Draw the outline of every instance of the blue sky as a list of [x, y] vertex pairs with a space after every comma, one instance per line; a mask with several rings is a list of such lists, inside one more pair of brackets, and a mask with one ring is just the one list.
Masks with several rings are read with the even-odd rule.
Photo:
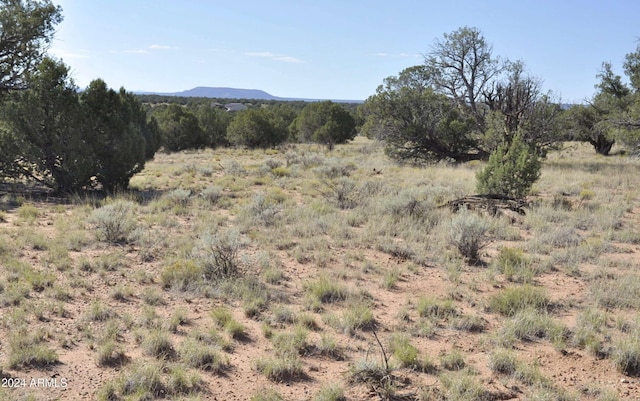
[[70, 66], [76, 83], [83, 88], [94, 78], [103, 78], [110, 87], [139, 91], [175, 92], [199, 86], [217, 86], [264, 90], [276, 96], [333, 99], [364, 99], [372, 94], [385, 77], [396, 74], [406, 67], [422, 63], [434, 40], [463, 26], [478, 27], [493, 46], [494, 55], [524, 61], [530, 73], [542, 79], [544, 89], [553, 91], [566, 102], [580, 102], [592, 95], [602, 61], [609, 61], [620, 75], [625, 54], [635, 50], [640, 34], [640, 1], [548, 0], [448, 0], [432, 1], [388, 0], [261, 0], [52, 0], [63, 7], [64, 20], [59, 26], [50, 52]]

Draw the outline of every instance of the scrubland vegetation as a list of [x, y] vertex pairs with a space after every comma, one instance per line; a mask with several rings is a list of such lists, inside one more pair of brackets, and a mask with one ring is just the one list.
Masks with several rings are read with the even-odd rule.
[[639, 398], [640, 354], [640, 297], [638, 207], [638, 110], [640, 95], [640, 47], [623, 63], [627, 83], [604, 63], [592, 104], [565, 109], [526, 72], [523, 62], [495, 57], [478, 28], [463, 27], [435, 41], [424, 62], [388, 79], [358, 110], [327, 101], [308, 104], [254, 104], [235, 115], [206, 102], [189, 105], [143, 103], [123, 89], [116, 93], [98, 78], [79, 94], [66, 65], [44, 55], [62, 11], [49, 1], [1, 1], [0, 70], [0, 399], [54, 399], [145, 400], [160, 399], [343, 400], [348, 399], [413, 400], [610, 400]]
[[[67, 389], [0, 389], [4, 398], [63, 399], [259, 399], [479, 399], [624, 399], [640, 395], [627, 383], [640, 374], [637, 304], [640, 292], [636, 270], [640, 235], [637, 229], [638, 161], [627, 157], [593, 157], [586, 146], [570, 142], [543, 161], [540, 180], [533, 186], [526, 215], [508, 216], [469, 211], [455, 213], [440, 204], [474, 192], [480, 163], [423, 167], [398, 166], [384, 155], [380, 142], [359, 138], [330, 152], [318, 145], [292, 145], [276, 150], [205, 150], [159, 155], [131, 180], [131, 190], [103, 197], [82, 194], [62, 201], [6, 194], [1, 199], [0, 239], [1, 365], [3, 377], [55, 376], [68, 378]], [[471, 261], [459, 246], [465, 235], [478, 240], [477, 261]], [[284, 165], [290, 174], [273, 172]]]

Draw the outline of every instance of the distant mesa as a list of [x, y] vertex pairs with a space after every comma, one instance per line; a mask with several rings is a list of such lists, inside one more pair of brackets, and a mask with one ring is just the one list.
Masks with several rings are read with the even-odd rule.
[[247, 99], [270, 100], [278, 100], [280, 99], [262, 90], [250, 89], [241, 89], [222, 87], [197, 87], [192, 89], [176, 93], [164, 94], [165, 95], [169, 95], [187, 97], [201, 97], [214, 98], [237, 99]]
[[152, 94], [165, 96], [188, 97], [219, 98], [217, 99], [247, 99], [266, 100], [289, 101], [314, 101], [331, 100], [335, 102], [348, 103], [362, 103], [362, 100], [319, 99], [301, 98], [287, 98], [274, 96], [262, 90], [254, 89], [245, 89], [222, 87], [196, 87], [192, 89], [179, 92], [168, 93], [152, 92], [136, 92], [137, 94], [152, 95]]

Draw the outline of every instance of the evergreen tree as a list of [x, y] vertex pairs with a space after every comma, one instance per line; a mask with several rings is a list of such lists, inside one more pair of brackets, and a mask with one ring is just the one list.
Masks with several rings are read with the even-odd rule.
[[483, 194], [493, 194], [507, 196], [515, 198], [523, 198], [528, 194], [534, 182], [539, 178], [540, 174], [541, 164], [535, 152], [524, 141], [518, 132], [509, 145], [505, 143], [499, 146], [490, 156], [487, 166], [477, 174], [477, 190]]

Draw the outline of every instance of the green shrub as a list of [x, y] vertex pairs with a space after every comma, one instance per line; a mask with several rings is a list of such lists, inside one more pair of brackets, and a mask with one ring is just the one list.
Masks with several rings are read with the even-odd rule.
[[136, 222], [134, 218], [134, 212], [137, 206], [135, 203], [127, 200], [117, 200], [113, 202], [93, 211], [90, 217], [90, 222], [95, 225], [97, 239], [113, 243], [127, 242], [129, 236], [136, 226]]
[[29, 222], [33, 222], [40, 214], [39, 209], [35, 206], [31, 204], [22, 204], [17, 210], [17, 216], [22, 220]]
[[473, 264], [478, 262], [480, 259], [479, 251], [487, 245], [488, 241], [486, 234], [490, 226], [487, 220], [470, 211], [462, 210], [451, 221], [448, 234], [449, 242], [456, 247], [460, 254], [467, 258], [468, 262]]
[[557, 343], [563, 343], [565, 331], [564, 327], [554, 321], [547, 313], [531, 308], [527, 308], [516, 313], [508, 320], [504, 324], [500, 336], [503, 342], [507, 342], [513, 339], [532, 341], [540, 339], [547, 339]]
[[465, 362], [463, 353], [457, 349], [453, 349], [452, 351], [446, 354], [441, 357], [441, 364], [444, 369], [449, 370], [460, 370], [466, 366], [466, 362]]
[[508, 288], [490, 297], [489, 302], [489, 309], [507, 316], [512, 316], [522, 310], [529, 308], [534, 308], [540, 310], [545, 310], [549, 306], [550, 302], [544, 290], [527, 284], [519, 287]]
[[98, 366], [116, 366], [120, 365], [125, 362], [127, 358], [121, 346], [117, 344], [115, 340], [108, 340], [100, 346], [98, 350], [97, 361]]
[[[533, 271], [531, 268], [531, 260], [525, 256], [523, 251], [521, 249], [506, 247], [501, 248], [495, 263], [499, 271], [510, 281], [522, 281], [529, 282], [533, 277]], [[514, 279], [515, 276], [518, 279]]]
[[161, 273], [161, 283], [164, 288], [170, 288], [179, 291], [187, 291], [195, 289], [200, 281], [203, 273], [202, 267], [198, 265], [192, 260], [178, 260], [164, 267]]
[[537, 156], [524, 141], [520, 135], [515, 135], [510, 145], [504, 144], [499, 146], [494, 153], [491, 154], [487, 166], [482, 170], [477, 173], [477, 190], [483, 194], [496, 194], [503, 195], [515, 198], [523, 198], [528, 194], [534, 182], [539, 178], [540, 174], [541, 164]]
[[423, 296], [419, 298], [417, 305], [417, 312], [420, 317], [431, 317], [443, 319], [448, 317], [455, 316], [456, 312], [454, 302], [450, 300], [440, 300], [430, 297]]
[[262, 358], [257, 360], [255, 364], [256, 369], [272, 381], [285, 381], [300, 378], [303, 374], [302, 363], [298, 355], [288, 354], [287, 355], [273, 358]]
[[103, 305], [100, 301], [93, 301], [85, 315], [86, 319], [93, 322], [100, 321], [104, 321], [108, 319], [113, 316], [114, 312], [108, 308]]
[[218, 203], [223, 196], [223, 189], [218, 186], [210, 186], [203, 189], [200, 195], [208, 204], [214, 205]]
[[[161, 372], [162, 368], [159, 364], [146, 362], [137, 364], [121, 374], [119, 381], [119, 387], [121, 394], [125, 396], [135, 394], [141, 399], [154, 399], [157, 397], [163, 397], [166, 391], [166, 386], [162, 381]], [[146, 398], [142, 397], [147, 394]]]
[[412, 368], [418, 366], [418, 351], [416, 347], [412, 345], [409, 339], [406, 335], [392, 335], [390, 343], [390, 350], [395, 359], [399, 361], [402, 367]]
[[228, 366], [228, 360], [222, 356], [220, 352], [215, 348], [192, 339], [188, 339], [183, 342], [179, 352], [180, 360], [187, 365], [187, 366], [217, 373], [224, 371]]
[[305, 283], [305, 288], [307, 292], [312, 298], [321, 302], [322, 303], [329, 303], [346, 300], [348, 294], [348, 289], [337, 282], [339, 281], [330, 279], [325, 275], [321, 275], [317, 280]]
[[285, 356], [289, 354], [305, 354], [311, 345], [307, 341], [308, 331], [302, 327], [298, 326], [291, 332], [282, 332], [274, 335], [271, 340], [274, 346], [277, 355], [281, 356]]
[[246, 334], [246, 328], [241, 323], [234, 319], [230, 311], [223, 307], [217, 307], [211, 311], [211, 316], [215, 323], [220, 327], [225, 329], [229, 334], [233, 338], [238, 339], [244, 337]]
[[167, 359], [172, 358], [175, 354], [175, 350], [171, 341], [171, 340], [166, 332], [159, 330], [154, 330], [145, 336], [142, 346], [146, 354], [161, 359]]
[[164, 195], [168, 202], [176, 206], [181, 208], [185, 208], [189, 203], [191, 192], [190, 190], [178, 188], [170, 191]]
[[354, 335], [357, 330], [363, 330], [372, 329], [376, 323], [371, 307], [367, 301], [357, 301], [350, 304], [343, 312], [341, 317], [337, 323], [337, 328], [341, 331], [350, 335]]
[[203, 382], [201, 377], [196, 373], [188, 373], [182, 366], [176, 366], [169, 368], [169, 374], [167, 380], [167, 390], [168, 394], [175, 396], [195, 394], [194, 393], [201, 391]]
[[440, 379], [446, 391], [445, 399], [455, 401], [470, 401], [492, 399], [486, 390], [483, 388], [481, 383], [468, 372], [464, 370], [465, 371], [443, 374]]
[[519, 365], [517, 358], [514, 352], [509, 350], [503, 349], [499, 349], [492, 352], [489, 357], [489, 367], [493, 372], [501, 374], [509, 375], [513, 375], [516, 371]]
[[346, 401], [346, 397], [344, 395], [344, 388], [338, 384], [330, 384], [322, 387], [318, 392], [313, 398], [312, 401]]

